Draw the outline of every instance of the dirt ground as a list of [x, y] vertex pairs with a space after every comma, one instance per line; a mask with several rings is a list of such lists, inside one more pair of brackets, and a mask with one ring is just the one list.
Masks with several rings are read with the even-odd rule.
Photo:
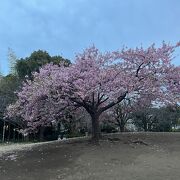
[[33, 147], [29, 150], [16, 151], [3, 155], [0, 159], [0, 180], [79, 180], [180, 180], [180, 133], [122, 133], [124, 134], [114, 135], [101, 141], [99, 146], [94, 145], [85, 140], [81, 140], [80, 142], [74, 142], [68, 143], [54, 142]]

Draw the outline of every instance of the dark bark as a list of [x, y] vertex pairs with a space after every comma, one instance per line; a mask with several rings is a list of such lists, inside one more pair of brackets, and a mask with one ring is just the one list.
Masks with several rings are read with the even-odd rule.
[[11, 126], [9, 122], [8, 131], [8, 143], [10, 140], [11, 130]]
[[128, 91], [125, 92], [125, 93], [120, 96], [114, 101], [110, 102], [110, 103], [103, 107], [99, 107], [110, 98], [104, 96], [106, 95], [102, 94], [103, 95], [98, 94], [98, 97], [96, 101], [95, 98], [94, 93], [92, 93], [92, 100], [83, 100], [79, 98], [77, 98], [71, 97], [70, 99], [74, 102], [80, 107], [84, 107], [89, 114], [90, 114], [92, 123], [92, 141], [97, 142], [99, 141], [100, 137], [100, 131], [99, 120], [99, 116], [105, 111], [114, 106], [120, 102], [125, 98]]
[[147, 122], [144, 122], [143, 124], [143, 128], [146, 133], [148, 131]]
[[117, 123], [115, 123], [118, 127], [119, 125], [120, 131], [120, 132], [124, 132], [125, 130], [125, 126], [126, 122], [125, 122], [121, 119], [119, 119], [119, 117], [116, 119]]
[[123, 95], [119, 96], [116, 101], [113, 101], [111, 102], [106, 106], [99, 109], [99, 113], [101, 113], [109, 109], [119, 103], [123, 100], [124, 100], [124, 99], [126, 96], [128, 92], [127, 90]]
[[122, 124], [118, 127], [120, 127], [120, 131], [123, 132], [125, 131], [125, 126], [126, 125]]
[[40, 141], [44, 141], [44, 135], [45, 127], [40, 127], [40, 132], [39, 137]]
[[94, 142], [98, 142], [100, 138], [100, 134], [101, 132], [99, 122], [99, 115], [97, 114], [91, 114], [92, 122], [92, 141]]

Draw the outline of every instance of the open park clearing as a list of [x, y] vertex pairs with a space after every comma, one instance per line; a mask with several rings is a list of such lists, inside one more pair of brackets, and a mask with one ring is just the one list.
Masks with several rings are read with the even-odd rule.
[[[63, 142], [57, 141], [45, 143], [20, 145], [11, 145], [0, 146], [0, 180], [54, 180], [58, 179], [67, 180], [146, 180], [180, 180], [180, 133], [123, 133], [121, 134], [116, 134], [105, 137], [101, 140], [99, 145], [95, 145], [84, 139]], [[7, 147], [11, 146], [11, 150]]]

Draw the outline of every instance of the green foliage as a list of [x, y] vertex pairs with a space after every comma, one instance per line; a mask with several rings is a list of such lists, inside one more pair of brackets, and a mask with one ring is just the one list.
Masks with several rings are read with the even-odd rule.
[[178, 126], [178, 119], [180, 118], [180, 114], [179, 107], [177, 106], [173, 107], [167, 106], [169, 107], [164, 107], [160, 108], [158, 112], [157, 113], [158, 123], [159, 121], [157, 128], [158, 131], [171, 131], [173, 126], [174, 128], [177, 124]]
[[39, 68], [48, 63], [58, 64], [63, 63], [67, 66], [70, 64], [70, 61], [61, 57], [62, 56], [50, 56], [46, 51], [38, 50], [39, 51], [34, 51], [30, 56], [25, 58], [26, 59], [20, 58], [22, 59], [18, 60], [15, 66], [15, 68], [17, 72], [19, 78], [24, 79], [26, 75], [27, 76], [30, 78], [32, 78], [32, 72], [38, 72], [39, 70]]
[[11, 75], [8, 75], [2, 78], [0, 82], [0, 113], [2, 113], [5, 109], [7, 105], [13, 102], [16, 98], [16, 96], [14, 92], [17, 90], [20, 84], [20, 82], [18, 78], [16, 77], [18, 76], [13, 75], [9, 74]]
[[9, 104], [13, 103], [16, 99], [16, 96], [14, 92], [15, 91], [17, 90], [20, 84], [20, 82], [18, 78], [14, 75], [10, 75], [12, 74], [9, 75], [4, 77], [0, 80], [0, 132], [2, 132], [3, 127], [4, 123], [3, 120], [4, 114], [6, 110], [6, 108]]
[[177, 124], [178, 126], [178, 121], [180, 117], [180, 111], [178, 106], [172, 107], [166, 106], [168, 107], [154, 108], [147, 108], [140, 111], [134, 113], [133, 116], [134, 123], [140, 131], [141, 130], [148, 131], [167, 132], [172, 131], [172, 127], [176, 127]]
[[19, 77], [23, 79], [26, 75], [30, 75], [31, 73], [30, 69], [27, 62], [23, 59], [21, 59], [17, 61], [16, 66], [16, 70]]

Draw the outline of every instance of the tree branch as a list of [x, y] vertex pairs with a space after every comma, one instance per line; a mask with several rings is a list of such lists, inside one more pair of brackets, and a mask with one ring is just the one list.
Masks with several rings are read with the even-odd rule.
[[98, 113], [100, 114], [110, 108], [122, 101], [126, 96], [126, 95], [128, 92], [127, 90], [125, 93], [117, 98], [117, 101], [114, 101], [110, 103], [106, 106], [99, 109]]

